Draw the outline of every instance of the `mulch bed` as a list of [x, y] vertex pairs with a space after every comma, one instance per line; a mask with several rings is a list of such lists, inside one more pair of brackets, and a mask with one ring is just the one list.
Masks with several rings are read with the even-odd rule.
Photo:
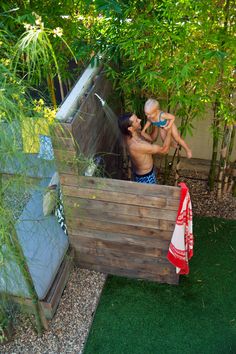
[[216, 217], [228, 219], [236, 219], [236, 198], [231, 195], [233, 194], [225, 194], [221, 199], [217, 199], [217, 184], [213, 192], [209, 191], [207, 180], [207, 173], [187, 170], [182, 170], [180, 180], [181, 182], [185, 182], [189, 189], [193, 208], [193, 216], [201, 216]]

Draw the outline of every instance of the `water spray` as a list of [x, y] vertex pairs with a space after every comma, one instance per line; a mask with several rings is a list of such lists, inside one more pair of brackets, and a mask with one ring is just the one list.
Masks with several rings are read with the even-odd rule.
[[104, 101], [106, 100], [104, 100], [96, 93], [93, 95], [97, 96], [97, 97], [100, 101], [102, 105], [103, 106], [104, 106], [106, 102]]
[[101, 103], [103, 110], [107, 119], [107, 123], [108, 123], [113, 132], [113, 135], [117, 138], [113, 140], [115, 145], [116, 141], [120, 138], [120, 131], [118, 125], [118, 121], [117, 116], [109, 106], [104, 99], [103, 99], [96, 93], [93, 94], [98, 98]]

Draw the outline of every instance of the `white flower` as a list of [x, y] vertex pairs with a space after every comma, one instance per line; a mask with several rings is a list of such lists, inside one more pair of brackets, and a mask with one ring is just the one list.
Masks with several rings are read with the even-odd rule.
[[41, 17], [38, 17], [35, 21], [36, 26], [37, 25], [41, 25]]
[[54, 29], [53, 32], [53, 36], [56, 37], [56, 36], [61, 37], [63, 34], [63, 29], [59, 27], [58, 27]]
[[31, 24], [25, 23], [23, 23], [24, 27], [27, 31], [31, 29], [32, 29], [32, 28]]

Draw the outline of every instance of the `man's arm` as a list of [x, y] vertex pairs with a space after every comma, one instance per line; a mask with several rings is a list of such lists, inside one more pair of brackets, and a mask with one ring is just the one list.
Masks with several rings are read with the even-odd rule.
[[132, 146], [132, 149], [135, 150], [140, 153], [151, 154], [167, 154], [169, 150], [171, 141], [171, 130], [169, 130], [165, 139], [163, 146], [155, 145], [153, 145], [147, 142], [140, 142], [139, 144], [135, 145]]
[[146, 130], [150, 127], [151, 123], [148, 121], [147, 121], [141, 132], [141, 136], [143, 136], [147, 141], [152, 142], [153, 142], [153, 141], [152, 137], [148, 134], [147, 135]]
[[156, 126], [152, 126], [152, 132], [150, 134], [151, 138], [153, 142], [157, 139], [159, 131], [159, 128]]

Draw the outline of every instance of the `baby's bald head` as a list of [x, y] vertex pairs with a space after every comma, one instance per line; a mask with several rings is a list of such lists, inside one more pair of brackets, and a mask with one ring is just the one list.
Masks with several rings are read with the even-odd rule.
[[145, 114], [147, 118], [148, 119], [152, 121], [157, 119], [158, 110], [160, 109], [160, 106], [158, 101], [154, 99], [148, 99], [145, 104], [144, 108]]
[[155, 109], [160, 109], [160, 106], [158, 101], [154, 99], [151, 98], [147, 100], [144, 107], [144, 110], [147, 111]]

